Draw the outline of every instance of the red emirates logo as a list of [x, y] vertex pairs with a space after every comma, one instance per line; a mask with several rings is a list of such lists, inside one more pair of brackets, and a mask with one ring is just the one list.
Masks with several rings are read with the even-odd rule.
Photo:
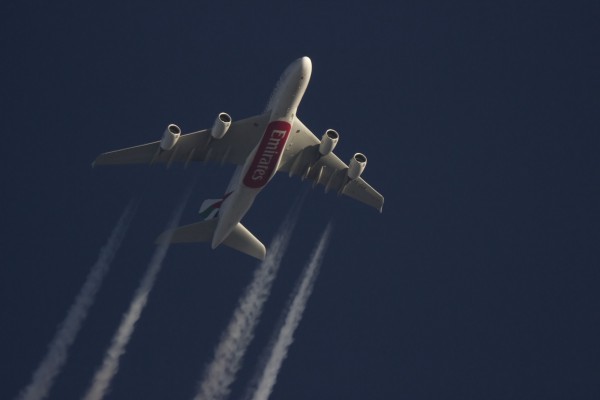
[[250, 188], [259, 188], [264, 186], [272, 176], [281, 157], [291, 129], [291, 125], [287, 122], [283, 121], [273, 121], [268, 126], [256, 152], [253, 160], [243, 180], [244, 185]]

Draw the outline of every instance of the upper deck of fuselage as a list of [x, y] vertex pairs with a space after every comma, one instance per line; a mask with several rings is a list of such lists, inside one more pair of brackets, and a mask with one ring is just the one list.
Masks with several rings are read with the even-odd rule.
[[280, 120], [291, 123], [296, 113], [298, 107], [308, 85], [312, 70], [312, 63], [309, 57], [301, 57], [290, 64], [282, 74], [274, 90], [266, 110], [271, 112], [271, 121]]

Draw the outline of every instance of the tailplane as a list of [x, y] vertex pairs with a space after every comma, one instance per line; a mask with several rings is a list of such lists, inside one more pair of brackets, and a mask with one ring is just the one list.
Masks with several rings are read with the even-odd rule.
[[[166, 231], [157, 238], [156, 243], [166, 243], [164, 242], [177, 243], [210, 242], [212, 238], [217, 225], [218, 219], [210, 219]], [[257, 238], [239, 222], [234, 228], [230, 234], [222, 243], [229, 247], [251, 256], [260, 260], [264, 260], [266, 253], [266, 248]]]

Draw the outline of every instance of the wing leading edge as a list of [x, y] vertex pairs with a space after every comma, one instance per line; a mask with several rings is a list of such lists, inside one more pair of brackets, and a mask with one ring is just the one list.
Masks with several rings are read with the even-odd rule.
[[[182, 135], [173, 149], [164, 151], [160, 149], [160, 141], [104, 153], [97, 157], [93, 165], [149, 164], [162, 163], [169, 165], [174, 162], [206, 162], [210, 161], [243, 165], [252, 150], [260, 140], [269, 121], [269, 114], [263, 114], [233, 122], [226, 135], [220, 139], [212, 139], [209, 129]], [[326, 191], [335, 191], [339, 194], [343, 194], [382, 211], [384, 197], [361, 178], [350, 180], [347, 176], [348, 166], [333, 153], [321, 157], [318, 150], [320, 141], [299, 119], [295, 118], [290, 139], [283, 157], [279, 171], [287, 172], [291, 176], [299, 176], [302, 180], [309, 179], [316, 185], [323, 185]]]
[[335, 191], [339, 194], [343, 194], [377, 209], [382, 212], [384, 197], [374, 189], [362, 178], [352, 180], [347, 177], [348, 166], [336, 156], [333, 152], [325, 156], [321, 156], [319, 152], [320, 141], [299, 119], [295, 118], [290, 139], [279, 171], [287, 172], [291, 176], [299, 176], [302, 180], [307, 179], [311, 180], [314, 185], [323, 185], [326, 192]]
[[245, 162], [248, 155], [260, 140], [268, 122], [269, 114], [264, 114], [233, 122], [225, 136], [220, 139], [213, 139], [210, 134], [210, 129], [203, 130], [183, 135], [179, 139], [173, 149], [164, 151], [160, 149], [160, 141], [104, 153], [97, 157], [92, 165], [148, 164], [153, 163], [164, 163], [169, 165], [174, 162], [183, 162], [187, 164], [192, 161], [207, 162], [211, 161], [241, 165]]

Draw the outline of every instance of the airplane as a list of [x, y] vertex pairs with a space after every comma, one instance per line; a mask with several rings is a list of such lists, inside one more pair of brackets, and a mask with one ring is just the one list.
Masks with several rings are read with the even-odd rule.
[[210, 162], [230, 163], [237, 166], [225, 193], [221, 198], [205, 200], [200, 209], [201, 221], [165, 232], [157, 238], [157, 243], [210, 242], [212, 250], [222, 244], [261, 260], [266, 257], [266, 247], [240, 223], [257, 196], [278, 171], [313, 181], [313, 185], [323, 185], [326, 192], [331, 190], [350, 197], [382, 211], [384, 197], [360, 177], [368, 161], [363, 153], [355, 153], [347, 165], [333, 153], [339, 138], [339, 132], [328, 128], [320, 141], [300, 120], [296, 114], [312, 73], [312, 63], [309, 57], [301, 57], [290, 64], [281, 75], [264, 113], [234, 122], [230, 115], [224, 112], [218, 114], [211, 128], [182, 135], [181, 129], [175, 124], [168, 124], [160, 141], [104, 153], [98, 156], [92, 165], [145, 164], [163, 163], [169, 166], [175, 162], [182, 162], [187, 166], [191, 162]]

